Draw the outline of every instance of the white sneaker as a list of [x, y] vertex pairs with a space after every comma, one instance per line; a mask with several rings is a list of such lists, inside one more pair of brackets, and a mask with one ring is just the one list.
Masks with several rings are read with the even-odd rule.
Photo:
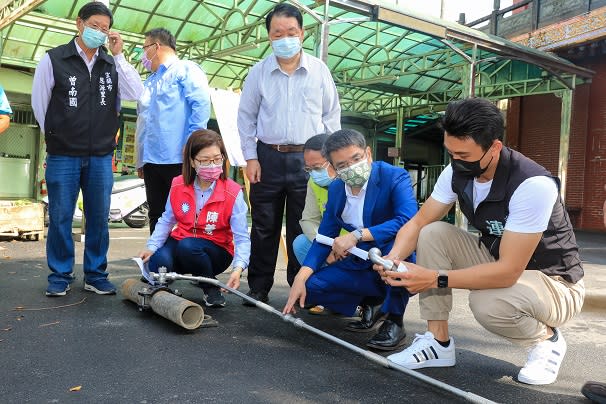
[[443, 347], [435, 340], [434, 335], [428, 331], [423, 335], [417, 334], [412, 344], [406, 349], [400, 352], [387, 357], [388, 360], [409, 369], [416, 369], [428, 367], [445, 367], [454, 366], [456, 362], [454, 338], [450, 337], [450, 343], [448, 347]]
[[523, 383], [534, 385], [539, 385], [550, 384], [556, 381], [559, 369], [567, 349], [567, 345], [565, 339], [558, 329], [553, 328], [554, 332], [558, 335], [558, 340], [555, 342], [548, 340], [543, 341], [534, 346], [529, 352], [526, 364], [520, 371], [518, 375], [518, 380]]

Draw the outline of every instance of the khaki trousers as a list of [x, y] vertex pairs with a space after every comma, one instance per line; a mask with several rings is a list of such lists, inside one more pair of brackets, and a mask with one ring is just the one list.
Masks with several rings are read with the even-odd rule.
[[[489, 331], [519, 345], [531, 346], [545, 339], [547, 335], [547, 327], [559, 327], [581, 311], [585, 293], [583, 279], [574, 284], [568, 282], [557, 276], [548, 276], [537, 270], [526, 270], [513, 287], [506, 288], [479, 290], [471, 290], [469, 296], [469, 306], [476, 320]], [[445, 222], [434, 222], [424, 227], [420, 233], [417, 248], [417, 264], [430, 269], [456, 270], [484, 263], [495, 261], [483, 244], [478, 247], [478, 236], [467, 232]], [[427, 320], [447, 320], [452, 307], [452, 294], [450, 288], [429, 290], [419, 294], [421, 318]]]

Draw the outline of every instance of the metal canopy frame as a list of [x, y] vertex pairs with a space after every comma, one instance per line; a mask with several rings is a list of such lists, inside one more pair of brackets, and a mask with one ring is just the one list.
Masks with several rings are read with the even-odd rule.
[[45, 0], [0, 0], [0, 30], [12, 23], [19, 18], [37, 6]]
[[[473, 95], [496, 99], [533, 94], [552, 93], [569, 89], [591, 76], [592, 72], [555, 56], [518, 45], [464, 26], [429, 17], [407, 9], [369, 0], [289, 0], [303, 10], [306, 33], [305, 51], [324, 57], [337, 83], [345, 113], [360, 114], [376, 119], [395, 113], [399, 107], [407, 109], [443, 105], [454, 99]], [[114, 15], [114, 28], [122, 33], [126, 44], [125, 52], [134, 58], [139, 54], [144, 32], [158, 26], [166, 27], [176, 35], [178, 56], [199, 62], [207, 73], [211, 85], [220, 88], [240, 88], [251, 65], [271, 52], [264, 24], [264, 16], [277, 4], [278, 0], [114, 0], [109, 3]], [[12, 11], [14, 18], [2, 32], [3, 41], [0, 45], [0, 60], [3, 65], [32, 69], [46, 50], [70, 40], [74, 36], [76, 12], [87, 0], [38, 0], [0, 1], [0, 12]]]
[[[495, 100], [537, 94], [554, 93], [562, 99], [562, 115], [559, 174], [565, 192], [572, 93], [576, 85], [590, 79], [593, 72], [554, 55], [533, 49], [460, 25], [431, 17], [378, 0], [286, 0], [304, 10], [304, 26], [307, 33], [303, 46], [305, 51], [318, 55], [327, 63], [338, 87], [343, 113], [378, 120], [397, 119], [396, 147], [402, 146], [402, 120], [416, 114], [440, 110], [450, 101], [471, 96], [479, 96]], [[177, 36], [177, 49], [179, 56], [200, 63], [207, 74], [211, 86], [222, 88], [240, 88], [250, 67], [271, 52], [264, 25], [264, 17], [280, 0], [111, 0], [110, 6], [114, 15], [114, 28], [121, 33], [125, 41], [125, 53], [134, 61], [141, 52], [144, 32], [155, 27], [165, 27]], [[69, 41], [75, 33], [76, 12], [87, 0], [0, 0], [0, 64], [20, 69], [33, 69], [41, 57], [48, 49]]]

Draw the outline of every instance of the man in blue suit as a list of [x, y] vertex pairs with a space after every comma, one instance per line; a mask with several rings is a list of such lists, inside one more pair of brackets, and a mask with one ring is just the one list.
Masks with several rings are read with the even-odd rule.
[[[362, 306], [362, 319], [348, 324], [347, 330], [360, 332], [372, 330], [383, 320], [378, 332], [367, 342], [369, 347], [382, 350], [393, 350], [402, 345], [405, 337], [403, 315], [410, 295], [405, 289], [389, 288], [373, 270], [371, 261], [360, 259], [347, 251], [354, 246], [368, 251], [371, 247], [377, 247], [382, 251], [389, 251], [399, 228], [417, 213], [417, 204], [407, 171], [382, 162], [372, 162], [371, 151], [361, 133], [351, 129], [343, 129], [330, 135], [324, 145], [323, 154], [337, 171], [337, 177], [329, 187], [327, 204], [318, 233], [335, 239], [332, 248], [314, 241], [300, 270], [295, 278], [283, 313], [296, 313], [295, 305], [298, 301], [300, 308], [307, 304], [322, 305], [333, 311], [350, 316], [354, 314], [358, 305]], [[331, 251], [338, 261], [326, 266], [322, 266]], [[344, 235], [339, 235], [342, 228], [350, 232]]]

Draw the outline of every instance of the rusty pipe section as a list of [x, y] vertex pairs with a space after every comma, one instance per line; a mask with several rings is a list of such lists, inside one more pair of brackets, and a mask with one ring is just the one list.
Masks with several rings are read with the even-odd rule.
[[[182, 298], [164, 290], [160, 290], [151, 295], [147, 303], [153, 312], [188, 330], [192, 330], [200, 327], [204, 318], [204, 312], [201, 306], [188, 300]], [[136, 279], [127, 279], [122, 283], [121, 292], [124, 297], [142, 307], [142, 301], [143, 297], [140, 292], [146, 293], [151, 286]]]

